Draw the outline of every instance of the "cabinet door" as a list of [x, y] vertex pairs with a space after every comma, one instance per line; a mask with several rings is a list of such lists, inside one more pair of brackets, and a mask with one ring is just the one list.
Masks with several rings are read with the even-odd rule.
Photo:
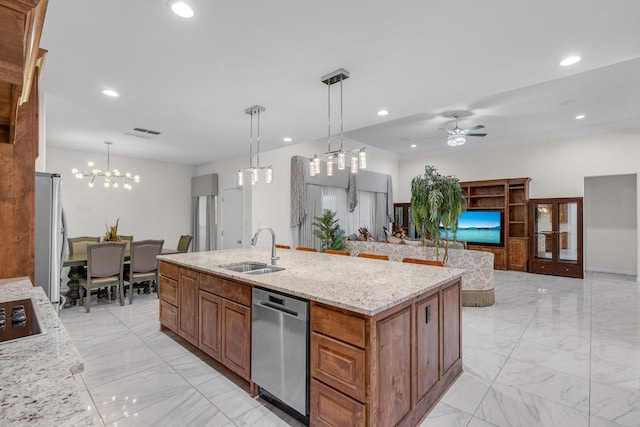
[[460, 281], [457, 282], [442, 291], [443, 311], [443, 373], [447, 372], [461, 357], [461, 313], [460, 309], [461, 305], [461, 292]]
[[524, 238], [509, 238], [508, 245], [508, 269], [515, 271], [527, 271], [528, 239]]
[[193, 345], [198, 345], [198, 296], [199, 292], [198, 273], [188, 269], [179, 269], [178, 292], [178, 297], [179, 301], [178, 308], [178, 334]]
[[199, 348], [210, 356], [219, 361], [221, 349], [221, 304], [222, 298], [204, 291], [200, 291], [199, 306]]
[[250, 334], [251, 322], [251, 312], [250, 308], [222, 298], [222, 347], [221, 362], [231, 370], [243, 378], [249, 380], [250, 378], [250, 350], [251, 338]]
[[415, 328], [416, 334], [416, 366], [414, 371], [417, 373], [416, 380], [416, 395], [414, 401], [419, 402], [439, 380], [440, 376], [440, 359], [441, 349], [439, 337], [440, 314], [439, 305], [439, 294], [436, 294], [421, 301], [416, 304]]

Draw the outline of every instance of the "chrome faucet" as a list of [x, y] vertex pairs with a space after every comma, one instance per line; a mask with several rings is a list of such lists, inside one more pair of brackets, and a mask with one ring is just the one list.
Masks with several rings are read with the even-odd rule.
[[272, 236], [271, 259], [271, 265], [276, 265], [276, 261], [280, 258], [276, 256], [276, 249], [275, 245], [276, 239], [275, 233], [272, 228], [266, 226], [262, 226], [257, 229], [251, 241], [251, 245], [254, 246], [256, 245], [259, 233], [263, 230], [269, 230]]

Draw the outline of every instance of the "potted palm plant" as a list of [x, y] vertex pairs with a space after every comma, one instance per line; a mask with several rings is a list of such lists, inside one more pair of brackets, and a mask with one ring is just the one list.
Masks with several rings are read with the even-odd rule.
[[339, 220], [335, 218], [336, 212], [329, 210], [324, 210], [323, 216], [314, 218], [315, 220], [312, 224], [314, 228], [313, 234], [322, 241], [321, 252], [323, 252], [327, 249], [339, 250], [343, 250], [345, 245], [345, 233], [338, 223]]
[[453, 240], [455, 240], [458, 227], [458, 218], [466, 209], [466, 201], [459, 180], [453, 176], [443, 176], [438, 173], [435, 167], [426, 165], [424, 175], [417, 176], [412, 180], [411, 189], [411, 212], [418, 234], [424, 242], [429, 235], [435, 246], [435, 256], [439, 259], [439, 249], [441, 244], [440, 227], [444, 227], [445, 233], [444, 253], [442, 260], [444, 265], [448, 259], [448, 252], [449, 232], [451, 232]]

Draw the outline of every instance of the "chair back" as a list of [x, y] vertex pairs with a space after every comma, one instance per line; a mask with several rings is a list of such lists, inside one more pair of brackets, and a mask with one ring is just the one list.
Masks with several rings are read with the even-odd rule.
[[317, 252], [317, 248], [301, 247], [300, 246], [295, 249], [299, 251]]
[[100, 237], [83, 236], [83, 237], [68, 238], [68, 245], [69, 255], [84, 253], [87, 253], [87, 245], [91, 244], [100, 243]]
[[162, 248], [165, 240], [144, 240], [142, 241], [135, 241], [131, 243], [130, 261], [132, 273], [142, 273], [151, 272], [157, 270], [158, 262], [156, 257], [162, 253]]
[[133, 235], [119, 235], [119, 236], [121, 239], [121, 241], [126, 243], [126, 250], [130, 250], [131, 246], [131, 242], [135, 239], [133, 239]]
[[361, 253], [356, 256], [360, 257], [374, 259], [380, 260], [384, 260], [388, 261], [389, 259], [390, 258], [386, 255], [383, 255], [366, 253]]
[[290, 246], [289, 245], [275, 244], [276, 249], [277, 248], [284, 249], [290, 249]]
[[192, 235], [182, 235], [179, 240], [177, 248], [177, 251], [182, 253], [183, 252], [188, 252], [189, 247], [192, 239]]
[[412, 258], [404, 258], [401, 262], [419, 264], [423, 265], [427, 265], [443, 267], [444, 266], [442, 262], [441, 261], [433, 260], [418, 259]]
[[98, 277], [120, 276], [122, 278], [124, 259], [125, 255], [126, 243], [122, 242], [104, 242], [87, 246], [87, 275], [89, 278]]
[[350, 252], [341, 250], [326, 249], [325, 252], [327, 254], [342, 255], [346, 256], [350, 256]]

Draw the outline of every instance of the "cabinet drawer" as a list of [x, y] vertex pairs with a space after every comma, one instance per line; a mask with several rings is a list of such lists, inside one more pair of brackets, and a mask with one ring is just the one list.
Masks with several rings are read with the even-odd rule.
[[365, 320], [354, 316], [313, 304], [311, 307], [311, 324], [314, 331], [337, 339], [362, 348], [365, 348]]
[[160, 280], [160, 296], [161, 300], [165, 301], [170, 304], [177, 306], [177, 281], [161, 275]]
[[175, 280], [178, 280], [178, 276], [179, 268], [177, 265], [171, 264], [164, 261], [160, 261], [160, 274], [161, 276], [165, 276], [171, 278]]
[[159, 306], [159, 316], [161, 325], [170, 329], [175, 332], [177, 332], [178, 312], [176, 307], [160, 299]]
[[251, 286], [237, 282], [220, 278], [220, 277], [202, 273], [200, 275], [200, 289], [217, 295], [230, 300], [246, 306], [251, 306]]
[[310, 425], [315, 426], [353, 426], [357, 427], [366, 425], [365, 405], [352, 399], [312, 378], [311, 382], [310, 399]]
[[311, 376], [361, 402], [365, 401], [365, 354], [364, 350], [316, 333], [312, 333], [311, 340]]

